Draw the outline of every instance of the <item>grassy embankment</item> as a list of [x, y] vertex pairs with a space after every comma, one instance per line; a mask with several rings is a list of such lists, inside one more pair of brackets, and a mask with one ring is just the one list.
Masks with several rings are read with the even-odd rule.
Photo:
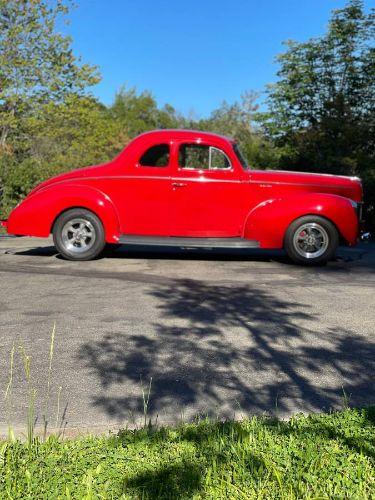
[[114, 499], [123, 498], [175, 499], [184, 498], [240, 499], [251, 498], [263, 499], [326, 498], [375, 499], [375, 408], [358, 410], [348, 409], [335, 413], [293, 418], [287, 422], [261, 418], [255, 418], [240, 422], [214, 422], [204, 421], [174, 428], [126, 430], [110, 437], [85, 437], [69, 440], [50, 437], [43, 442], [34, 438], [32, 442], [8, 441], [0, 444], [0, 498], [75, 498], [79, 499], [106, 498]]

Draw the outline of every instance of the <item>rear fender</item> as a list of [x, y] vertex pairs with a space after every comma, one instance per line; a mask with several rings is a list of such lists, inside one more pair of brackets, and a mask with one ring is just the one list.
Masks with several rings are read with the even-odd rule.
[[357, 244], [359, 229], [357, 215], [349, 199], [337, 195], [329, 194], [319, 194], [318, 193], [301, 195], [285, 198], [270, 199], [263, 202], [258, 205], [248, 214], [244, 228], [243, 236], [248, 239], [259, 240], [261, 248], [282, 248], [286, 231], [290, 224], [298, 218], [307, 215], [318, 215], [329, 220], [335, 225], [344, 241], [351, 246]]
[[108, 243], [117, 243], [120, 235], [119, 219], [115, 208], [109, 197], [98, 189], [83, 185], [76, 184], [64, 186], [60, 185], [53, 185], [37, 191], [22, 202], [12, 211], [7, 222], [7, 229], [10, 234], [44, 237], [48, 237], [52, 231], [54, 223], [58, 216], [65, 211], [72, 208], [84, 208], [89, 210], [98, 216], [104, 226], [105, 238]]

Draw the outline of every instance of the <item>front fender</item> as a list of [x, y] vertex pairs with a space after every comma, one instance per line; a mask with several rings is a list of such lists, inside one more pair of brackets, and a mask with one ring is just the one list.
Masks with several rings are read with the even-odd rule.
[[88, 209], [97, 215], [103, 223], [106, 241], [110, 243], [117, 243], [119, 238], [120, 232], [119, 219], [115, 208], [111, 200], [106, 194], [95, 188], [86, 185], [72, 184], [66, 185], [61, 184], [57, 185], [52, 185], [37, 191], [19, 204], [11, 213], [8, 219], [7, 226], [8, 233], [12, 234], [41, 237], [48, 237], [52, 230], [54, 222], [61, 213], [71, 208], [79, 207]]
[[357, 215], [349, 199], [333, 194], [322, 194], [312, 193], [301, 195], [293, 196], [286, 198], [278, 198], [266, 200], [258, 205], [248, 214], [244, 228], [243, 236], [246, 238], [259, 241], [262, 248], [282, 248], [286, 231], [289, 226], [295, 219], [307, 215], [318, 215], [327, 219], [334, 223], [343, 238], [348, 245], [355, 245], [357, 242], [359, 230]]

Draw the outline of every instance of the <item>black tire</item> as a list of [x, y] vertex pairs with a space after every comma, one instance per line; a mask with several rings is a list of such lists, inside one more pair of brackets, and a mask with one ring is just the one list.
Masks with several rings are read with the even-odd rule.
[[328, 220], [322, 217], [313, 215], [308, 215], [299, 218], [292, 222], [288, 228], [285, 236], [284, 247], [288, 255], [295, 263], [307, 265], [323, 265], [333, 258], [337, 249], [339, 242], [339, 235], [335, 226]]
[[68, 210], [59, 216], [54, 225], [53, 232], [53, 238], [55, 246], [59, 253], [66, 259], [70, 260], [83, 261], [95, 259], [103, 251], [105, 244], [105, 238], [103, 226], [99, 218], [89, 210], [77, 208]]

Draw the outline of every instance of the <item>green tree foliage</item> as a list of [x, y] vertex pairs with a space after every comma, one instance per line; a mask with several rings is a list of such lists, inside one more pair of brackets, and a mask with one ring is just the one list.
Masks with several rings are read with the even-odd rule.
[[280, 150], [274, 147], [271, 141], [268, 140], [258, 127], [256, 121], [259, 107], [257, 103], [258, 95], [254, 92], [249, 91], [242, 94], [240, 102], [229, 104], [225, 101], [218, 109], [214, 110], [208, 119], [196, 121], [190, 124], [192, 128], [197, 128], [210, 131], [235, 138], [238, 142], [244, 155], [251, 166], [258, 168], [274, 168], [278, 165]]
[[29, 156], [36, 160], [40, 165], [47, 162], [66, 168], [77, 168], [106, 161], [116, 155], [123, 148], [123, 144], [129, 141], [129, 137], [122, 129], [121, 124], [111, 118], [109, 110], [92, 97], [69, 94], [62, 103], [51, 102], [44, 105], [27, 120], [25, 124], [30, 143]]
[[112, 117], [116, 122], [120, 123], [123, 129], [132, 138], [141, 133], [154, 129], [177, 128], [183, 126], [184, 120], [175, 110], [171, 105], [167, 104], [162, 109], [158, 108], [157, 102], [150, 92], [146, 91], [137, 94], [136, 88], [127, 89], [123, 86], [115, 97], [114, 102], [110, 108], [110, 113]]
[[[72, 52], [70, 38], [57, 33], [55, 27], [57, 19], [68, 12], [68, 4], [62, 0], [0, 0], [0, 146], [3, 150], [9, 141], [15, 147], [18, 125], [23, 116], [43, 103], [53, 101], [61, 101], [67, 93], [81, 93], [87, 86], [98, 82], [99, 78], [95, 68], [81, 63], [75, 57]], [[12, 132], [16, 137], [11, 137]]]
[[269, 88], [269, 113], [263, 117], [267, 131], [277, 145], [288, 148], [279, 161], [282, 168], [319, 171], [348, 175], [358, 175], [363, 178], [369, 216], [375, 225], [375, 49], [374, 45], [375, 19], [374, 9], [366, 15], [361, 0], [352, 0], [342, 9], [333, 11], [326, 35], [301, 43], [287, 41], [287, 51], [279, 56], [280, 68], [278, 72], [279, 80]]

